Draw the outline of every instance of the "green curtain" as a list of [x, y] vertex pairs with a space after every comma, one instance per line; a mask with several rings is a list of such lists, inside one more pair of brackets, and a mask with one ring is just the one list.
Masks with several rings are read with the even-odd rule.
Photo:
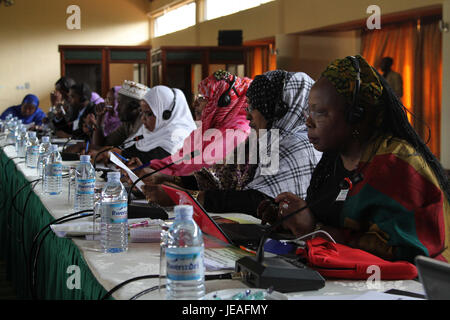
[[[0, 192], [0, 258], [6, 262], [9, 280], [13, 283], [19, 299], [31, 299], [29, 260], [32, 241], [36, 234], [46, 225], [54, 219], [42, 203], [37, 195], [32, 191], [32, 185], [17, 168], [13, 160], [9, 161], [9, 157], [0, 148], [0, 175], [1, 179]], [[63, 300], [97, 300], [106, 294], [106, 290], [101, 286], [93, 275], [76, 245], [69, 239], [59, 238], [50, 232], [42, 244], [37, 265], [37, 273], [36, 290], [38, 299]], [[69, 288], [68, 283], [73, 283], [70, 266], [77, 266], [80, 271], [80, 288]], [[18, 194], [13, 206], [12, 198], [21, 187], [29, 184]], [[41, 188], [41, 184], [37, 184], [37, 188]]]

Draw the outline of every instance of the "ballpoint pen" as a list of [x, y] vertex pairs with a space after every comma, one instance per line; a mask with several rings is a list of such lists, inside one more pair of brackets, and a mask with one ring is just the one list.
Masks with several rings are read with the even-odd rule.
[[141, 222], [129, 225], [130, 228], [134, 228], [141, 227], [148, 225], [150, 223], [147, 221], [143, 221]]
[[87, 141], [86, 145], [85, 154], [89, 153], [88, 152], [89, 146], [89, 141]]
[[129, 159], [126, 158], [115, 152], [113, 152], [114, 154], [125, 162], [129, 162]]

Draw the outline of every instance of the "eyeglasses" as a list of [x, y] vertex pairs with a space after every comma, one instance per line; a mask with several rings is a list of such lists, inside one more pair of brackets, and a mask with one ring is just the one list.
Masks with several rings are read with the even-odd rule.
[[202, 95], [202, 94], [198, 94], [195, 96], [195, 100], [200, 103], [203, 102], [208, 101], [208, 98]]
[[314, 121], [320, 120], [321, 118], [327, 114], [327, 111], [313, 111], [309, 108], [305, 108], [302, 112], [302, 116], [304, 117], [305, 121], [309, 118], [310, 118]]

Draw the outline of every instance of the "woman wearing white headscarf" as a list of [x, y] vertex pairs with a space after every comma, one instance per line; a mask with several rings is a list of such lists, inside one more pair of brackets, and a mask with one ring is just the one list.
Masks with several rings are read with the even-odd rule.
[[185, 139], [192, 131], [197, 128], [184, 95], [179, 89], [174, 89], [163, 86], [155, 86], [146, 93], [141, 101], [141, 119], [143, 124], [134, 137], [143, 136], [143, 139], [138, 140], [135, 144], [124, 151], [122, 155], [126, 157], [138, 157], [143, 163], [147, 163], [154, 159], [161, 159], [171, 155], [181, 148]]

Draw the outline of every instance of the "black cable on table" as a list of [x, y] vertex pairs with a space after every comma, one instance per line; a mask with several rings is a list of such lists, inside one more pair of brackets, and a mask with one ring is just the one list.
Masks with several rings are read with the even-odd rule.
[[[115, 292], [124, 286], [132, 282], [147, 279], [160, 278], [160, 275], [145, 275], [129, 279], [117, 285], [105, 294], [100, 300], [104, 300], [110, 297]], [[218, 280], [233, 279], [233, 277], [234, 273], [225, 273], [227, 274], [209, 275], [205, 275], [205, 281]], [[130, 300], [133, 300], [137, 298], [150, 292], [154, 291], [159, 288], [161, 286], [156, 286], [151, 288], [150, 288], [143, 291], [132, 297]], [[167, 286], [165, 285], [164, 285], [160, 288], [164, 288]]]

